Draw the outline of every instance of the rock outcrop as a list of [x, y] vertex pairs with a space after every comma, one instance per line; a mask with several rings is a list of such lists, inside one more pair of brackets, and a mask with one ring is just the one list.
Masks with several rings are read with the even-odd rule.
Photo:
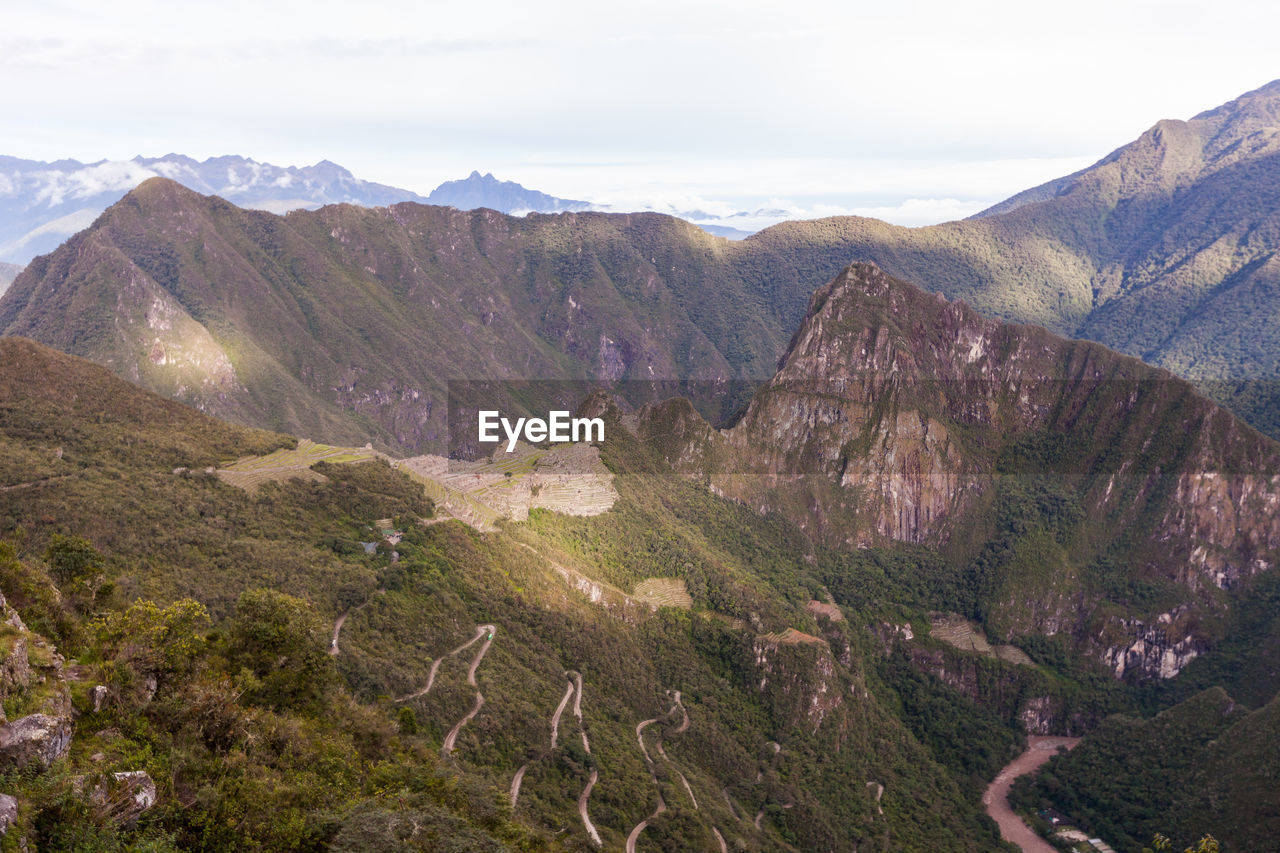
[[816, 731], [827, 717], [842, 703], [843, 698], [837, 663], [826, 640], [788, 628], [783, 633], [759, 635], [753, 643], [754, 661], [758, 676], [757, 689], [766, 696], [777, 718]]
[[[134, 825], [140, 816], [156, 804], [158, 792], [154, 781], [146, 771], [128, 771], [114, 773], [99, 779], [87, 793], [88, 801], [102, 819], [126, 826]], [[83, 796], [86, 788], [86, 777], [74, 777], [72, 781], [73, 788]]]
[[[1221, 611], [1227, 598], [1219, 593], [1275, 566], [1280, 545], [1280, 448], [1169, 374], [1088, 342], [1062, 340], [1043, 329], [984, 319], [966, 306], [897, 281], [873, 266], [855, 264], [815, 293], [775, 377], [758, 390], [740, 421], [729, 430], [713, 431], [681, 400], [642, 409], [633, 431], [684, 473], [763, 513], [779, 512], [827, 545], [844, 549], [917, 542], [977, 557], [982, 537], [1019, 535], [998, 529], [1001, 496], [1033, 490], [1032, 507], [1059, 527], [1038, 541], [1036, 559], [993, 579], [986, 630], [1007, 639], [1025, 633], [1068, 634], [1119, 673], [1168, 678], [1212, 639], [1193, 631], [1159, 643], [1144, 634], [1158, 614], [1102, 605], [1128, 588], [1173, 589], [1190, 614]], [[1104, 556], [1112, 576], [1103, 584], [1094, 576]]]
[[18, 802], [16, 798], [7, 794], [0, 794], [0, 837], [6, 835], [9, 829], [17, 822], [18, 814]]
[[56, 717], [43, 714], [31, 714], [0, 727], [0, 767], [7, 769], [20, 769], [33, 764], [46, 768], [69, 749], [72, 732], [70, 720], [66, 717]]

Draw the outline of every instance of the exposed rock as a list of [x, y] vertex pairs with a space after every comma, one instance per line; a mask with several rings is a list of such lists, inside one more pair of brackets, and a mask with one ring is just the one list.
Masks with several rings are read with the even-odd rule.
[[101, 711], [109, 689], [104, 685], [97, 685], [89, 690], [89, 695], [92, 705], [92, 711], [96, 713]]
[[[1184, 604], [1203, 625], [1226, 604], [1214, 588], [1229, 588], [1273, 567], [1280, 552], [1280, 454], [1275, 445], [1202, 397], [1187, 383], [1095, 344], [1058, 338], [1045, 330], [982, 318], [966, 306], [893, 279], [871, 265], [855, 264], [815, 293], [776, 375], [756, 392], [742, 418], [730, 430], [712, 430], [685, 401], [642, 408], [635, 433], [686, 475], [761, 512], [783, 514], [816, 540], [837, 548], [882, 547], [897, 541], [976, 551], [973, 534], [990, 527], [993, 501], [1043, 482], [1091, 523], [1090, 536], [1096, 543], [1144, 542], [1117, 555], [1130, 583], [1179, 583]], [[1186, 632], [1156, 645], [1133, 624], [1150, 615], [1109, 605], [1067, 548], [1048, 547], [1038, 570], [1002, 575], [987, 604], [986, 632], [1006, 640], [1026, 633], [1074, 637], [1078, 651], [1140, 678], [1170, 677], [1205, 646]]]
[[16, 823], [18, 815], [18, 802], [16, 798], [7, 794], [0, 794], [0, 837], [4, 836], [10, 827]]
[[7, 696], [13, 691], [27, 688], [30, 684], [31, 678], [31, 672], [28, 657], [28, 643], [25, 635], [21, 634], [12, 640], [8, 653], [0, 663], [0, 697]]
[[1053, 735], [1056, 719], [1051, 698], [1047, 696], [1041, 696], [1028, 699], [1019, 713], [1018, 717], [1027, 733], [1031, 735]]
[[897, 642], [913, 640], [915, 636], [910, 623], [898, 624], [886, 621], [882, 621], [871, 626], [877, 637], [886, 650], [891, 649]]
[[[157, 802], [157, 787], [146, 771], [127, 771], [114, 773], [99, 780], [88, 794], [89, 802], [102, 818], [126, 826], [134, 824], [142, 814]], [[72, 786], [83, 795], [86, 776], [72, 778]]]
[[3, 594], [0, 594], [0, 617], [3, 617], [4, 623], [21, 631], [26, 631], [26, 627], [16, 610], [9, 606]]
[[1189, 632], [1179, 637], [1178, 620], [1172, 621], [1158, 617], [1156, 625], [1144, 625], [1140, 620], [1120, 620], [1130, 633], [1129, 641], [1107, 647], [1103, 653], [1103, 661], [1111, 667], [1117, 678], [1125, 677], [1126, 673], [1153, 674], [1163, 680], [1174, 677], [1199, 654], [1204, 642]]
[[65, 717], [53, 717], [43, 714], [32, 714], [0, 727], [0, 767], [19, 769], [33, 763], [46, 767], [66, 752], [70, 745], [72, 733], [70, 720]]

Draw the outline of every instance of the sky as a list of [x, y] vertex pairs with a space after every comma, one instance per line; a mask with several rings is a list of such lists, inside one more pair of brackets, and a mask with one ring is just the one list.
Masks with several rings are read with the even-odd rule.
[[773, 205], [813, 214], [856, 212], [914, 226], [967, 215], [1025, 188], [1089, 165], [1163, 118], [1188, 118], [1280, 76], [1273, 34], [1280, 31], [1280, 3], [1118, 0], [1047, 4], [1020, 2], [665, 2], [379, 2], [225, 2], [0, 0], [1, 153], [33, 159], [123, 159], [176, 152], [199, 158], [233, 153], [280, 165], [306, 165], [329, 158], [363, 178], [423, 192], [475, 169], [557, 195], [626, 207], [699, 208], [718, 213]]

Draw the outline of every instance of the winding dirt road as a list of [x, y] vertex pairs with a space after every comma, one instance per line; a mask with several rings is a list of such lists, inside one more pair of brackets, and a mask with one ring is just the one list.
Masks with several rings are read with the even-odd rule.
[[1028, 737], [1028, 748], [1012, 762], [1004, 767], [983, 794], [983, 801], [987, 812], [999, 825], [1002, 838], [1016, 845], [1026, 853], [1056, 853], [1055, 848], [1031, 830], [1009, 806], [1007, 795], [1014, 780], [1024, 775], [1033, 773], [1057, 753], [1058, 747], [1073, 748], [1079, 742], [1079, 738], [1043, 736]]
[[[397, 703], [409, 701], [427, 694], [431, 691], [440, 665], [447, 658], [458, 654], [478, 641], [484, 635], [485, 630], [494, 627], [489, 625], [477, 626], [477, 632], [470, 640], [435, 660], [432, 664], [426, 685], [416, 692], [406, 695], [395, 700]], [[470, 683], [474, 684], [474, 669], [473, 667]]]
[[339, 653], [339, 636], [342, 628], [350, 612], [345, 610], [337, 619], [332, 634], [331, 643], [328, 652], [331, 656], [337, 656]]
[[[683, 733], [689, 729], [690, 721], [687, 710], [682, 704], [681, 691], [676, 690], [672, 695], [674, 703], [665, 715], [640, 722], [636, 727], [637, 740], [658, 795], [658, 804], [654, 812], [634, 827], [628, 836], [626, 844], [626, 853], [634, 853], [635, 845], [641, 833], [656, 818], [668, 809], [661, 791], [656, 772], [656, 767], [644, 743], [643, 730], [650, 725], [667, 721], [677, 709], [682, 713], [682, 719], [678, 726], [672, 730], [673, 734]], [[667, 756], [663, 743], [663, 737], [660, 733], [655, 742], [655, 750], [663, 760], [673, 765], [672, 770], [680, 780], [689, 797], [695, 811], [699, 811], [700, 807], [692, 788], [686, 777]], [[712, 830], [723, 853], [727, 853], [727, 845], [718, 828], [713, 826]], [[727, 789], [723, 792], [732, 814], [737, 818], [738, 816], [729, 797]]]
[[513, 810], [518, 800], [519, 792], [523, 778], [528, 768], [528, 762], [517, 770], [510, 787], [509, 794]]
[[[555, 750], [558, 740], [558, 731], [559, 721], [563, 712], [574, 692], [574, 682], [569, 681], [566, 688], [566, 692], [552, 716], [550, 723], [551, 734], [550, 743], [550, 749]], [[509, 793], [513, 808], [517, 805], [520, 786], [530, 763], [526, 762], [517, 771], [513, 779]]]
[[[655, 811], [637, 824], [628, 835], [625, 848], [626, 853], [634, 853], [637, 839], [650, 822], [667, 810], [667, 806], [661, 792], [656, 773], [656, 768], [643, 741], [643, 732], [645, 728], [652, 724], [660, 722], [676, 710], [677, 705], [673, 704], [671, 708], [665, 715], [642, 721], [636, 727], [637, 740], [657, 793], [658, 802]], [[655, 745], [660, 755], [664, 755], [660, 735]]]
[[[483, 694], [479, 691], [476, 679], [476, 671], [496, 636], [496, 626], [492, 624], [477, 625], [476, 633], [470, 640], [437, 659], [432, 663], [426, 685], [419, 690], [394, 700], [398, 703], [410, 701], [428, 694], [432, 689], [440, 665], [446, 658], [455, 656], [479, 641], [482, 637], [486, 638], [470, 665], [467, 676], [467, 684], [477, 688], [475, 701], [471, 710], [459, 720], [445, 737], [441, 752], [447, 757], [454, 749], [457, 737], [463, 727], [477, 715], [485, 701]], [[337, 628], [335, 628], [335, 643], [336, 645]], [[338, 628], [342, 625], [340, 620]]]
[[[598, 770], [593, 768], [587, 783], [578, 799], [578, 809], [585, 828], [597, 848], [602, 846], [602, 841], [595, 826], [591, 821], [588, 812], [588, 802], [591, 792], [599, 778]], [[573, 713], [579, 724], [585, 752], [590, 755], [590, 745], [583, 720], [581, 706], [583, 690], [583, 680], [581, 674], [575, 671], [569, 671], [565, 674], [573, 679], [573, 684], [576, 688], [576, 695], [574, 699]]]
[[566, 688], [566, 691], [554, 713], [551, 720], [551, 749], [555, 750], [558, 740], [558, 727], [561, 716], [569, 701], [573, 697], [575, 690], [574, 682], [569, 681]]
[[470, 642], [475, 642], [483, 631], [487, 631], [487, 638], [477, 653], [470, 666], [467, 677], [467, 684], [477, 688], [475, 702], [471, 710], [458, 721], [445, 738], [441, 751], [442, 755], [449, 756], [455, 747], [456, 739], [462, 728], [472, 720], [479, 712], [485, 701], [483, 694], [479, 691], [476, 679], [476, 672], [479, 665], [486, 654], [496, 634], [496, 626], [489, 624], [479, 626], [477, 636]]
[[[573, 713], [579, 724], [584, 750], [590, 756], [590, 744], [583, 722], [582, 705], [583, 680], [581, 674], [575, 671], [566, 671], [564, 674], [567, 679], [566, 690], [552, 716], [550, 722], [551, 736], [549, 749], [554, 750], [558, 743], [559, 724], [563, 714], [571, 699], [573, 699]], [[596, 847], [602, 847], [603, 843], [596, 828], [589, 817], [588, 802], [591, 793], [599, 778], [598, 770], [593, 768], [589, 778], [577, 801], [578, 811], [586, 831]], [[527, 762], [517, 770], [510, 788], [510, 797], [513, 809], [517, 802], [522, 781], [529, 766]]]
[[589, 818], [587, 807], [587, 803], [592, 790], [598, 780], [598, 771], [593, 769], [586, 785], [580, 795], [578, 801], [579, 812], [588, 833], [597, 847], [602, 846], [602, 841], [597, 830]]

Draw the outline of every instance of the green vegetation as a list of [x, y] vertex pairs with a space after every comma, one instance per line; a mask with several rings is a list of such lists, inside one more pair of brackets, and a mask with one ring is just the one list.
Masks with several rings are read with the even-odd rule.
[[1138, 849], [1158, 832], [1168, 833], [1176, 846], [1192, 845], [1207, 832], [1220, 841], [1224, 850], [1256, 850], [1269, 848], [1280, 829], [1280, 816], [1275, 812], [1273, 792], [1277, 753], [1273, 727], [1280, 716], [1280, 699], [1253, 713], [1238, 705], [1220, 688], [1211, 688], [1147, 720], [1118, 716], [1110, 718], [1077, 748], [1052, 760], [1035, 780], [1019, 780], [1010, 796], [1012, 804], [1030, 811], [1049, 806], [1069, 814], [1089, 832], [1105, 838], [1119, 849]]
[[[760, 517], [681, 479], [622, 430], [602, 448], [621, 495], [613, 511], [589, 519], [536, 510], [529, 521], [483, 535], [456, 522], [430, 523], [433, 507], [416, 482], [380, 460], [314, 466], [324, 479], [265, 482], [250, 494], [203, 468], [279, 448], [289, 440], [208, 420], [32, 344], [3, 341], [25, 357], [0, 361], [0, 448], [5, 458], [34, 460], [30, 470], [15, 469], [17, 483], [33, 482], [48, 458], [60, 473], [0, 495], [0, 590], [30, 628], [46, 635], [69, 660], [64, 681], [79, 715], [70, 751], [46, 772], [9, 772], [0, 783], [22, 803], [18, 826], [9, 832], [45, 849], [440, 849], [590, 849], [575, 804], [589, 774], [598, 772], [589, 811], [608, 849], [616, 848], [662, 794], [671, 809], [642, 835], [641, 849], [706, 843], [715, 827], [732, 844], [763, 850], [837, 849], [990, 850], [996, 836], [977, 799], [983, 770], [965, 771], [915, 734], [944, 731], [912, 720], [955, 700], [903, 701], [877, 675], [881, 647], [864, 620], [819, 623], [804, 606], [824, 593], [804, 535], [782, 519]], [[155, 779], [160, 800], [131, 827], [76, 795], [76, 777], [137, 770]], [[447, 760], [439, 755], [443, 737], [471, 708], [477, 691], [466, 682], [476, 645], [446, 659], [488, 622], [498, 628], [475, 675], [486, 700]], [[665, 754], [655, 787], [634, 739], [637, 722], [665, 714], [679, 689], [690, 725], [662, 721]], [[675, 600], [683, 584], [690, 608], [590, 602], [573, 577]], [[552, 750], [548, 722], [564, 690], [567, 669], [583, 676], [582, 724], [567, 710]], [[5, 709], [20, 714], [45, 701], [34, 687], [12, 695]], [[80, 392], [60, 400], [40, 390], [79, 371]], [[958, 730], [975, 744], [1000, 741], [986, 723]], [[516, 767], [529, 767], [515, 810], [505, 800]], [[15, 380], [14, 366], [44, 363], [48, 375]], [[77, 591], [87, 578], [100, 578], [94, 597]], [[107, 689], [98, 711], [89, 696], [95, 684]], [[885, 787], [878, 808], [868, 780]], [[420, 693], [438, 660], [432, 691]]]
[[[987, 423], [916, 388], [876, 401], [869, 423], [918, 408], [945, 423], [956, 458], [994, 475], [952, 542], [848, 549], [811, 525], [817, 477], [766, 516], [677, 477], [654, 450], [677, 450], [692, 413], [669, 405], [647, 444], [613, 428], [601, 452], [620, 496], [611, 511], [590, 519], [534, 509], [527, 522], [438, 523], [422, 480], [369, 454], [221, 424], [113, 381], [105, 372], [18, 340], [0, 341], [0, 533], [0, 589], [31, 629], [58, 644], [80, 716], [71, 752], [47, 773], [8, 773], [0, 784], [22, 800], [21, 830], [48, 849], [590, 849], [575, 803], [592, 771], [591, 816], [610, 850], [662, 799], [670, 806], [643, 834], [640, 849], [711, 848], [714, 830], [742, 849], [982, 850], [1000, 844], [977, 799], [984, 782], [1020, 745], [1025, 714], [1055, 731], [1082, 733], [1113, 713], [1161, 710], [1196, 688], [1231, 681], [1258, 711], [1204, 713], [1198, 696], [1148, 721], [1116, 717], [1024, 792], [1024, 808], [1052, 803], [1111, 839], [1137, 842], [1161, 829], [1257, 844], [1251, 829], [1219, 823], [1228, 803], [1249, 802], [1252, 824], [1272, 832], [1268, 807], [1246, 788], [1274, 789], [1274, 590], [1264, 576], [1249, 589], [1198, 591], [1196, 614], [1176, 626], [1221, 641], [1170, 688], [1126, 688], [1093, 662], [1119, 619], [1170, 611], [1190, 594], [1161, 568], [1183, 558], [1161, 529], [1181, 475], [1198, 452], [1229, 468], [1254, 470], [1269, 445], [1214, 413], [1179, 382], [1134, 383], [1147, 374], [1093, 345], [1064, 345], [1027, 375], [1080, 381], [1074, 389], [1031, 381], [1025, 394], [1046, 418], [1022, 433], [1011, 414]], [[861, 219], [787, 225], [733, 247], [662, 216], [506, 217], [404, 206], [395, 218], [346, 207], [280, 217], [245, 212], [155, 181], [133, 193], [85, 236], [34, 266], [23, 293], [0, 300], [0, 325], [115, 364], [153, 387], [238, 421], [392, 450], [421, 448], [443, 432], [445, 377], [461, 362], [483, 375], [535, 374], [620, 379], [665, 375], [749, 378], [767, 375], [812, 287], [863, 255], [998, 314], [1084, 331], [1135, 327], [1120, 304], [1151, 293], [1091, 289], [1116, 246], [1145, 233], [1133, 207], [1066, 240], [1046, 236], [1064, 222], [1100, 221], [1087, 193], [973, 222], [902, 233]], [[75, 795], [75, 776], [142, 769], [157, 780], [161, 802], [134, 827], [119, 825]], [[936, 611], [958, 614], [1026, 652], [1032, 666], [960, 650], [927, 635]], [[582, 723], [566, 712], [553, 748], [548, 727], [570, 669], [583, 675]], [[635, 724], [658, 717], [667, 756], [650, 774], [636, 743]], [[884, 326], [900, 347], [935, 341], [913, 308], [910, 321]], [[153, 348], [145, 311], [159, 300], [181, 332]], [[486, 623], [498, 627], [482, 663], [470, 670], [477, 645], [449, 657]], [[51, 701], [35, 687], [5, 699], [12, 718]], [[473, 709], [478, 690], [486, 699], [444, 759], [442, 741]], [[691, 720], [685, 732], [664, 717], [678, 689]], [[837, 622], [805, 610], [831, 593], [846, 619]], [[844, 465], [871, 446], [870, 428], [840, 448]], [[741, 408], [730, 396], [696, 402], [716, 416]], [[505, 800], [516, 767], [528, 766], [516, 808]], [[514, 410], [544, 402], [535, 392], [510, 391]], [[510, 490], [526, 471], [518, 462], [493, 491]], [[1044, 332], [1028, 331], [1027, 351], [1052, 348]], [[104, 707], [91, 711], [89, 686], [108, 687]], [[1180, 745], [1137, 767], [1171, 737]], [[1016, 394], [994, 389], [993, 411]]]
[[[1189, 122], [1163, 122], [1089, 169], [1016, 197], [979, 218], [908, 229], [857, 216], [784, 223], [738, 243], [726, 242], [680, 220], [655, 214], [506, 217], [495, 213], [403, 204], [393, 214], [347, 205], [277, 216], [241, 210], [159, 178], [142, 185], [51, 256], [38, 259], [0, 302], [0, 329], [97, 360], [151, 388], [230, 419], [341, 444], [373, 443], [401, 454], [441, 449], [448, 379], [465, 363], [469, 379], [529, 376], [598, 381], [641, 403], [685, 393], [716, 423], [739, 411], [749, 383], [725, 393], [726, 381], [767, 379], [814, 290], [854, 261], [875, 263], [890, 273], [973, 306], [986, 316], [1043, 326], [1064, 335], [1089, 338], [1185, 376], [1264, 431], [1280, 436], [1280, 333], [1271, 321], [1280, 237], [1280, 148], [1256, 133], [1273, 120], [1280, 91], [1272, 85]], [[513, 412], [543, 409], [555, 395], [513, 391], [492, 403]], [[147, 321], [152, 305], [161, 305], [173, 324], [159, 332]], [[122, 293], [116, 284], [137, 278], [140, 284]]]

